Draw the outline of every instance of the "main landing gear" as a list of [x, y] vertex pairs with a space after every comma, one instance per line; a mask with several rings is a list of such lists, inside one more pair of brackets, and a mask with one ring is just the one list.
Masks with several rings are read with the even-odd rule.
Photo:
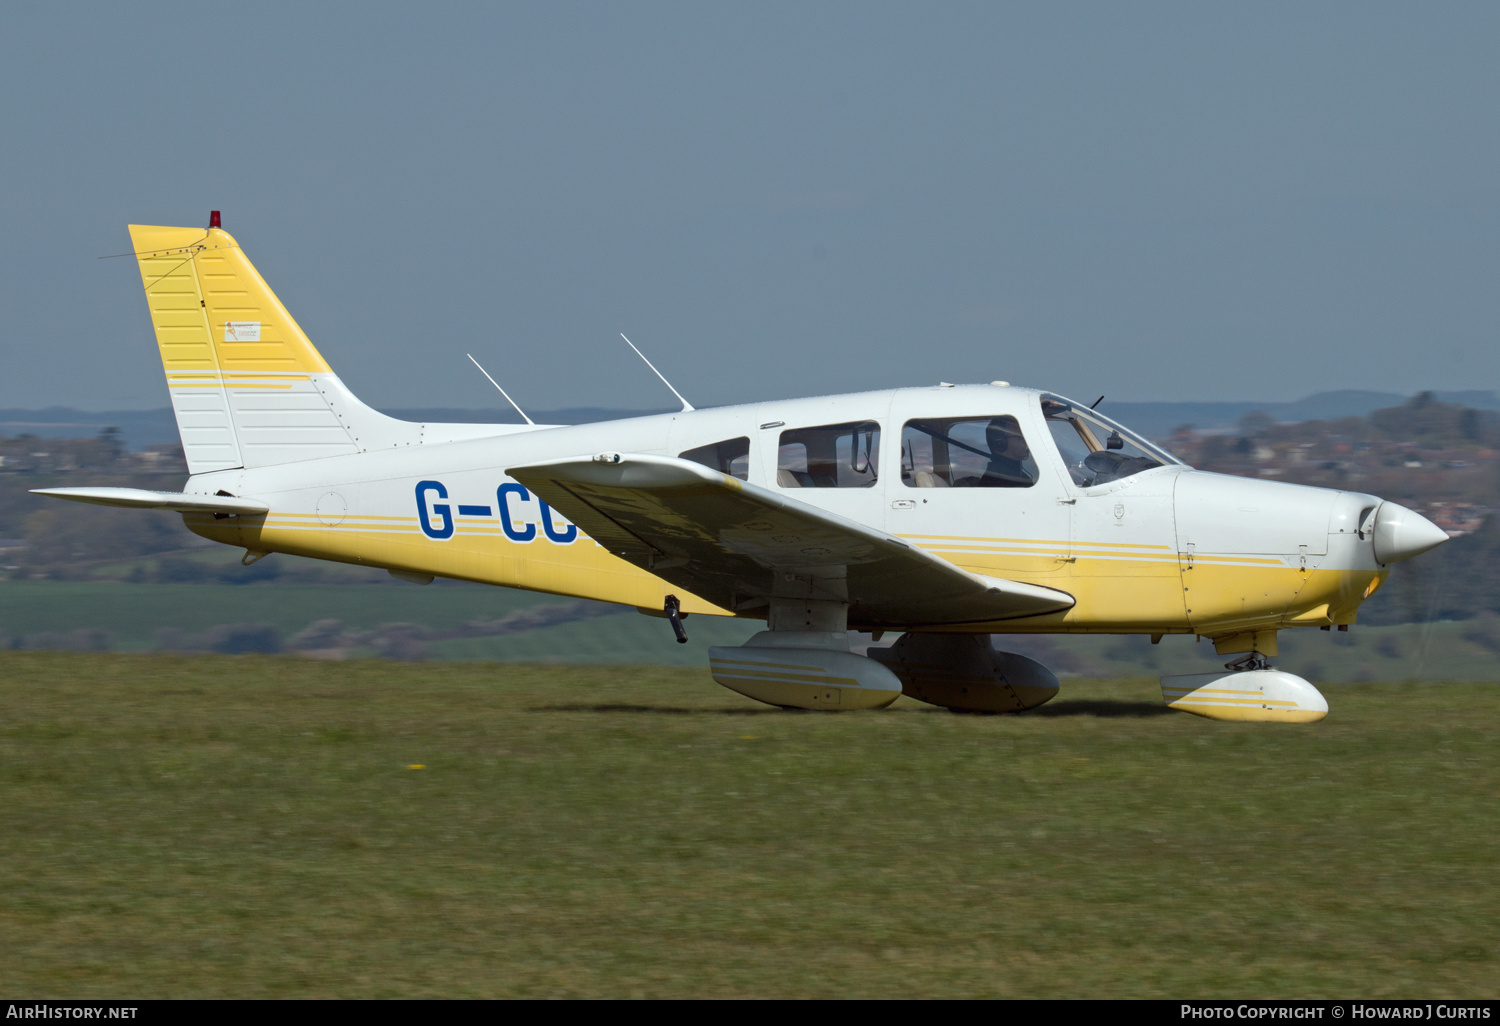
[[[808, 599], [792, 601], [773, 599], [768, 617], [768, 628], [741, 646], [710, 648], [710, 664], [714, 679], [727, 688], [767, 704], [796, 709], [845, 710], [885, 708], [902, 695], [960, 712], [1002, 713], [1019, 712], [1042, 705], [1058, 694], [1059, 680], [1045, 666], [1023, 655], [995, 650], [988, 635], [908, 632], [889, 647], [871, 648], [864, 657], [849, 650], [846, 607], [842, 603]], [[1254, 650], [1226, 664], [1224, 672], [1161, 677], [1161, 691], [1167, 707], [1214, 719], [1268, 722], [1314, 722], [1327, 716], [1327, 701], [1309, 681], [1271, 666], [1265, 654]]]
[[985, 634], [906, 633], [892, 646], [870, 650], [867, 657], [849, 651], [846, 605], [831, 601], [772, 599], [767, 629], [742, 646], [710, 648], [710, 663], [714, 679], [727, 688], [768, 704], [797, 709], [866, 709], [886, 707], [903, 694], [923, 702], [965, 712], [1017, 712], [1040, 705], [1058, 694], [1058, 679], [1040, 663], [1020, 655], [996, 651]]

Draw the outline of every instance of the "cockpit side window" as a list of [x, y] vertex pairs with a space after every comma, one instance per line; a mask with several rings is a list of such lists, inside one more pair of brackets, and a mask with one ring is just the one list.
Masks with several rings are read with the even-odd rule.
[[1044, 396], [1042, 400], [1042, 410], [1051, 435], [1075, 484], [1081, 487], [1089, 487], [1117, 480], [1176, 461], [1158, 448], [1087, 409], [1053, 396]]
[[903, 484], [917, 488], [956, 487], [1032, 487], [1038, 480], [1037, 466], [1015, 416], [1002, 416], [912, 420], [905, 423], [902, 434], [901, 473]]
[[679, 458], [694, 462], [743, 481], [748, 481], [750, 443], [748, 437], [740, 437], [687, 450], [679, 454]]
[[880, 428], [877, 422], [863, 421], [784, 431], [779, 438], [777, 484], [784, 488], [853, 488], [873, 486], [877, 480]]

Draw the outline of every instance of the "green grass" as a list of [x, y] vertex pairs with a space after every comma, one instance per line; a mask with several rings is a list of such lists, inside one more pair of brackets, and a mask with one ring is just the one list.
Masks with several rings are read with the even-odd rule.
[[[114, 650], [144, 652], [158, 648], [157, 631], [171, 627], [194, 635], [225, 623], [270, 623], [285, 640], [317, 620], [338, 619], [350, 628], [369, 629], [388, 623], [413, 623], [441, 629], [472, 619], [495, 619], [535, 605], [570, 602], [567, 598], [503, 588], [454, 583], [430, 586], [268, 582], [253, 585], [0, 581], [0, 649], [14, 640], [99, 627], [107, 631]], [[1500, 680], [1499, 638], [1475, 635], [1475, 621], [1387, 627], [1358, 627], [1346, 634], [1306, 629], [1281, 631], [1279, 665], [1318, 683], [1417, 679]], [[675, 645], [666, 622], [623, 608], [620, 613], [508, 635], [433, 642], [427, 647], [432, 658], [449, 661], [548, 662], [610, 665], [628, 663], [703, 667], [709, 645], [738, 645], [763, 627], [763, 621], [697, 616], [686, 621], [690, 644]], [[1104, 677], [1204, 672], [1221, 668], [1225, 661], [1210, 644], [1175, 635], [1152, 647], [1143, 635], [1128, 637], [1070, 635], [1051, 638], [1052, 651], [1034, 653], [1055, 670]]]
[[0, 990], [32, 996], [1225, 996], [1493, 997], [1500, 974], [1500, 883], [1495, 876], [1500, 690], [1492, 685], [1354, 685], [1333, 691], [1329, 719], [1307, 727], [1217, 723], [1163, 710], [1152, 682], [1072, 683], [1040, 713], [1014, 717], [957, 716], [903, 700], [884, 713], [800, 714], [771, 710], [716, 687], [701, 670], [315, 662], [292, 659], [3, 653], [0, 664]]
[[[1305, 628], [1278, 631], [1279, 653], [1272, 663], [1320, 684], [1336, 684], [1412, 680], [1500, 681], [1500, 662], [1495, 649], [1500, 637], [1475, 635], [1475, 621], [1384, 626], [1356, 626], [1346, 633]], [[1151, 646], [1146, 636], [1063, 636], [1053, 638], [1055, 648], [1080, 655], [1092, 674], [1105, 677], [1191, 673], [1221, 670], [1230, 657], [1217, 655], [1211, 643], [1180, 635], [1165, 637], [1159, 646]], [[1056, 661], [1039, 654], [1043, 662], [1061, 668]], [[1004, 637], [996, 636], [996, 647], [1005, 648]]]
[[[269, 623], [286, 639], [319, 619], [338, 619], [348, 627], [368, 629], [388, 623], [410, 623], [444, 629], [472, 619], [491, 620], [538, 605], [573, 602], [569, 598], [504, 588], [462, 584], [422, 587], [414, 585], [319, 585], [272, 583], [243, 586], [206, 584], [141, 584], [57, 582], [0, 582], [0, 649], [12, 638], [34, 638], [47, 632], [64, 634], [83, 628], [104, 628], [116, 651], [147, 652], [158, 647], [157, 631], [170, 627], [194, 634], [229, 623]], [[686, 620], [690, 644], [676, 645], [666, 620], [641, 615], [627, 606], [617, 614], [510, 635], [433, 642], [431, 655], [442, 660], [524, 661], [611, 664], [638, 662], [683, 666], [706, 666], [709, 645], [737, 645], [765, 626], [763, 621], [700, 616]]]
[[707, 668], [709, 646], [738, 646], [765, 628], [765, 621], [707, 616], [692, 616], [683, 623], [690, 642], [677, 644], [667, 620], [639, 615], [632, 608], [619, 614], [542, 628], [517, 634], [431, 643], [429, 647], [434, 658], [461, 661], [523, 662], [610, 665], [644, 663], [662, 666]]
[[0, 582], [0, 627], [13, 636], [86, 627], [103, 627], [112, 631], [125, 645], [148, 645], [157, 629], [170, 626], [198, 632], [219, 624], [264, 621], [290, 635], [318, 619], [337, 619], [356, 627], [373, 627], [386, 622], [411, 622], [437, 627], [477, 618], [493, 619], [544, 602], [566, 602], [570, 599], [511, 589], [478, 586], [356, 585], [252, 585]]

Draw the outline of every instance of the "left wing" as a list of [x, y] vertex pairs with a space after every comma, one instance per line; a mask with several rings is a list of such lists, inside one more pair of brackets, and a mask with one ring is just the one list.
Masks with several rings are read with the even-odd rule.
[[788, 584], [808, 589], [802, 596], [847, 602], [850, 625], [876, 629], [977, 623], [1036, 615], [1071, 608], [1075, 599], [1062, 591], [974, 574], [891, 535], [686, 460], [667, 457], [607, 454], [512, 467], [506, 471], [612, 552], [674, 584], [724, 608], [742, 612], [766, 605], [771, 594], [794, 594]]

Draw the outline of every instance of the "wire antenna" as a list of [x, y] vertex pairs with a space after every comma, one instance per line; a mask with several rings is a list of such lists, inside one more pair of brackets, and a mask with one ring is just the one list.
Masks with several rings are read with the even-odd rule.
[[693, 412], [695, 408], [681, 395], [651, 362], [622, 332], [620, 336], [630, 347], [647, 365], [683, 405], [683, 412]]
[[478, 362], [471, 354], [465, 354], [481, 372], [525, 421], [530, 426], [535, 424], [495, 380]]

